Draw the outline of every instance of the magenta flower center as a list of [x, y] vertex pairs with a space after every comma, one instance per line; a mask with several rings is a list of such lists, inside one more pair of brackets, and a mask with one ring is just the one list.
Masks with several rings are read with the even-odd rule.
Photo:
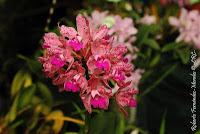
[[66, 62], [62, 61], [59, 57], [54, 56], [53, 58], [52, 56], [51, 63], [51, 64], [59, 68], [63, 67], [65, 63]]
[[97, 68], [104, 70], [109, 71], [110, 67], [110, 63], [109, 60], [103, 59], [99, 60], [98, 60], [95, 65], [96, 65]]
[[72, 47], [74, 51], [78, 51], [82, 49], [83, 48], [83, 44], [78, 41], [74, 39], [70, 40], [68, 40], [68, 44]]
[[95, 96], [95, 97], [91, 99], [91, 105], [95, 108], [106, 109], [107, 107], [107, 103], [106, 98], [102, 97], [98, 95]]
[[80, 89], [78, 85], [74, 82], [70, 81], [68, 81], [64, 83], [64, 87], [67, 91], [78, 92]]
[[129, 104], [130, 107], [136, 107], [137, 103], [135, 99], [130, 99]]

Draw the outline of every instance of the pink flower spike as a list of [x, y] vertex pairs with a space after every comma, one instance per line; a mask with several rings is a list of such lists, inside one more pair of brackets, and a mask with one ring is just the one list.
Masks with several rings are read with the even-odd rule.
[[131, 100], [130, 98], [129, 105], [131, 107], [136, 107], [137, 103], [137, 101], [136, 100], [132, 98]]
[[62, 61], [59, 57], [54, 56], [53, 58], [52, 56], [51, 63], [51, 64], [59, 68], [63, 67], [65, 63], [66, 62]]
[[80, 89], [77, 84], [73, 82], [68, 81], [64, 83], [64, 87], [67, 91], [78, 92]]
[[68, 43], [73, 49], [74, 51], [78, 51], [82, 49], [83, 48], [83, 44], [76, 40], [69, 40]]

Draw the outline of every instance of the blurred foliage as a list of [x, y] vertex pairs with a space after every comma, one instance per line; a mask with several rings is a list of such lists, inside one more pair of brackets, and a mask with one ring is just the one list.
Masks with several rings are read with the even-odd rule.
[[[175, 5], [168, 7], [161, 7], [157, 1], [143, 1], [137, 0], [133, 1], [123, 0], [107, 0], [61, 1], [56, 4], [55, 10], [58, 14], [53, 15], [50, 27], [51, 31], [56, 31], [57, 21], [74, 27], [74, 18], [78, 12], [86, 12], [90, 14], [94, 9], [105, 10], [118, 14], [124, 17], [129, 15], [136, 23], [145, 13], [154, 14], [157, 18], [157, 24], [147, 25], [136, 24], [138, 31], [136, 43], [134, 43], [140, 51], [138, 51], [138, 57], [134, 62], [135, 67], [145, 69], [140, 86], [140, 93], [138, 96], [138, 110], [129, 109], [129, 118], [126, 117], [117, 111], [113, 105], [106, 111], [101, 111], [95, 110], [91, 116], [87, 114], [80, 100], [76, 95], [69, 93], [58, 93], [57, 88], [52, 85], [49, 79], [45, 78], [42, 72], [42, 68], [37, 59], [42, 53], [40, 49], [40, 44], [49, 10], [51, 4], [48, 0], [43, 0], [39, 2], [31, 2], [23, 0], [18, 1], [6, 0], [0, 1], [1, 17], [3, 21], [0, 24], [1, 43], [0, 50], [0, 75], [0, 88], [1, 92], [0, 97], [0, 134], [30, 133], [47, 134], [61, 133], [68, 134], [83, 134], [87, 132], [89, 134], [121, 134], [134, 132], [144, 134], [154, 134], [158, 133], [163, 134], [168, 133], [172, 134], [183, 133], [178, 131], [172, 131], [168, 122], [173, 121], [168, 118], [173, 117], [174, 111], [167, 110], [165, 114], [166, 107], [170, 108], [174, 104], [180, 104], [188, 114], [188, 106], [190, 99], [187, 87], [190, 87], [188, 78], [189, 72], [185, 71], [189, 69], [190, 51], [193, 50], [182, 42], [178, 43], [174, 41], [178, 33], [168, 25], [168, 16], [178, 14], [178, 7]], [[185, 117], [189, 120], [188, 115], [178, 111], [181, 117]], [[159, 113], [158, 117], [149, 117], [148, 114], [154, 115]], [[179, 119], [179, 123], [186, 123]], [[188, 127], [182, 130], [187, 130], [185, 134], [188, 132]], [[44, 7], [37, 7], [42, 4]], [[155, 125], [153, 122], [159, 122]], [[31, 11], [24, 12], [29, 9]], [[195, 134], [199, 134], [198, 130]], [[178, 90], [180, 87], [182, 91]]]
[[[40, 76], [33, 78], [34, 72], [35, 75], [39, 75], [38, 69], [41, 70], [40, 63], [35, 59], [30, 59], [26, 57], [22, 56], [17, 56], [25, 60], [25, 66], [17, 72], [15, 76], [11, 85], [10, 95], [11, 95], [12, 104], [10, 108], [8, 113], [2, 118], [3, 122], [2, 121], [3, 126], [2, 130], [7, 129], [8, 133], [12, 133], [12, 131], [22, 125], [26, 125], [24, 132], [27, 133], [31, 133], [35, 132], [40, 133], [50, 133], [54, 132], [55, 133], [59, 133], [63, 127], [64, 121], [76, 123], [81, 129], [84, 123], [81, 119], [76, 119], [72, 117], [74, 116], [68, 117], [64, 115], [63, 111], [54, 109], [56, 103], [53, 99], [52, 93], [49, 88], [41, 79], [45, 79]], [[50, 123], [53, 119], [54, 123]], [[35, 64], [32, 64], [34, 60]], [[29, 62], [30, 64], [32, 66], [29, 66]]]

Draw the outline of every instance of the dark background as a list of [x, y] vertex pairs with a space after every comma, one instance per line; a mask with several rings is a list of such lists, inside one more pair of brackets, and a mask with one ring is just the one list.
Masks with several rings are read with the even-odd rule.
[[[10, 104], [9, 93], [10, 84], [16, 71], [20, 68], [22, 64], [16, 56], [17, 54], [21, 54], [30, 57], [40, 48], [41, 44], [41, 40], [44, 33], [44, 29], [46, 25], [46, 21], [49, 16], [49, 9], [51, 5], [51, 1], [47, 0], [5, 0], [0, 2], [0, 71], [0, 115], [6, 112]], [[191, 85], [192, 77], [190, 76], [191, 70], [189, 65], [185, 66], [179, 65], [177, 69], [169, 76], [153, 91], [143, 97], [142, 101], [138, 104], [137, 119], [137, 125], [147, 130], [152, 134], [157, 134], [159, 131], [162, 118], [166, 111], [166, 134], [191, 134], [191, 126], [190, 121], [192, 121], [191, 114], [192, 98], [189, 94], [192, 92], [190, 87]], [[63, 23], [67, 23], [67, 20], [75, 20], [76, 11], [86, 7], [83, 1], [79, 0], [58, 0], [57, 4], [55, 5], [55, 9], [54, 13], [51, 17], [50, 29], [54, 28], [57, 24], [58, 21], [62, 21]], [[200, 73], [197, 69], [197, 112], [197, 126], [200, 126], [199, 96], [200, 86]], [[146, 84], [151, 84], [150, 82]]]

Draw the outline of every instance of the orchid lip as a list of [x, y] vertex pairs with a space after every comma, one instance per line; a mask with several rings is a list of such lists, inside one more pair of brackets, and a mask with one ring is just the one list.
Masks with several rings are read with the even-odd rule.
[[68, 40], [68, 44], [72, 47], [74, 51], [79, 51], [83, 48], [83, 44], [78, 41], [74, 39], [70, 40]]
[[59, 68], [64, 66], [65, 62], [60, 59], [61, 58], [56, 57], [52, 57], [51, 62], [51, 64], [56, 66], [59, 67]]
[[93, 97], [91, 100], [91, 105], [95, 108], [106, 109], [107, 107], [106, 98], [102, 97], [98, 95], [96, 95], [94, 99]]
[[79, 86], [74, 82], [68, 81], [64, 83], [64, 87], [67, 91], [78, 92], [80, 90]]
[[100, 60], [95, 62], [97, 63], [95, 64], [97, 68], [108, 71], [110, 67], [110, 64], [108, 60]]

